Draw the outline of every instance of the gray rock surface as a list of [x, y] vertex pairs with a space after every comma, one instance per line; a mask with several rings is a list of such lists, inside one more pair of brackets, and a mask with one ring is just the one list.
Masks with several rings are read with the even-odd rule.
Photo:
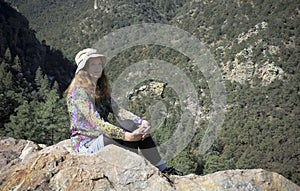
[[1, 138], [0, 143], [0, 173], [13, 165], [23, 161], [27, 160], [30, 155], [35, 153], [40, 150], [45, 146], [41, 145], [38, 145], [31, 141], [25, 140], [17, 140], [13, 138]]
[[[194, 175], [192, 174], [184, 176], [167, 176], [162, 174], [144, 158], [136, 154], [112, 145], [106, 147], [99, 152], [94, 154], [75, 154], [70, 151], [70, 141], [66, 140], [52, 146], [41, 149], [41, 147], [31, 142], [9, 138], [1, 140], [1, 157], [6, 152], [5, 165], [1, 163], [0, 186], [0, 190], [69, 190], [73, 191], [80, 190], [145, 190], [153, 191], [158, 190], [164, 190], [168, 191], [175, 190], [186, 191], [190, 190], [211, 191], [300, 191], [298, 186], [277, 173], [269, 172], [261, 169], [245, 170], [232, 170], [222, 171], [203, 176]], [[9, 147], [12, 151], [13, 155], [7, 157]], [[8, 166], [10, 160], [17, 161]]]

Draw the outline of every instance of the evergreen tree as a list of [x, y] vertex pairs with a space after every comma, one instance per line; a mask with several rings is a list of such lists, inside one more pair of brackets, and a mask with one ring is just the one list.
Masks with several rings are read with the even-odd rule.
[[9, 70], [8, 64], [4, 62], [3, 61], [0, 65], [0, 111], [1, 115], [0, 119], [0, 126], [1, 132], [0, 130], [0, 135], [5, 135], [6, 131], [4, 128], [4, 124], [8, 122], [9, 120], [9, 116], [14, 112], [15, 108], [19, 105], [18, 100], [18, 94], [16, 93], [17, 87], [16, 87], [14, 82], [12, 73]]
[[59, 141], [67, 138], [69, 133], [69, 119], [66, 107], [65, 108], [66, 103], [64, 99], [60, 99], [58, 91], [58, 85], [56, 81], [53, 87], [46, 96], [44, 102], [40, 102], [40, 106], [38, 111], [36, 111], [38, 124], [36, 124], [36, 128], [39, 133], [40, 131], [40, 138], [41, 138], [40, 142], [45, 143], [43, 144], [51, 145]]
[[12, 67], [19, 75], [22, 74], [21, 60], [20, 59], [18, 55], [14, 58], [14, 60], [12, 66]]
[[30, 94], [31, 91], [32, 93], [32, 87], [31, 85], [24, 76], [22, 70], [22, 66], [21, 61], [18, 55], [14, 58], [11, 68], [12, 72], [14, 75], [13, 74], [15, 84], [17, 88], [16, 91], [18, 93], [20, 102], [25, 99], [27, 100], [31, 100], [32, 98]]
[[225, 167], [224, 160], [219, 156], [215, 155], [211, 155], [207, 158], [204, 169], [204, 174], [207, 174], [222, 170], [223, 170], [227, 169]]
[[50, 83], [48, 80], [47, 75], [43, 76], [41, 71], [42, 70], [38, 69], [36, 75], [36, 83], [38, 90], [34, 92], [34, 96], [31, 100], [24, 99], [19, 107], [15, 110], [15, 114], [10, 116], [10, 122], [5, 125], [7, 135], [19, 139], [28, 139], [33, 141], [39, 143], [50, 145], [67, 138], [69, 134], [69, 117], [67, 113], [66, 104], [65, 100], [60, 98], [58, 91], [58, 85], [56, 81], [51, 89], [50, 87]]
[[37, 91], [33, 93], [35, 95], [33, 95], [37, 100], [41, 101], [45, 100], [46, 95], [49, 93], [50, 89], [50, 85], [49, 80], [47, 76], [43, 74], [41, 67], [38, 67], [37, 71], [36, 69], [35, 79], [35, 83], [36, 89]]
[[10, 63], [12, 60], [12, 56], [11, 52], [9, 48], [7, 48], [4, 55], [4, 60], [8, 63]]
[[35, 92], [35, 99], [37, 103], [34, 111], [36, 120], [35, 118], [36, 123], [34, 124], [35, 132], [33, 139], [37, 139], [37, 142], [49, 145], [56, 143], [61, 140], [66, 138], [68, 136], [69, 128], [69, 119], [65, 105], [65, 100], [59, 97], [58, 85], [56, 81], [51, 89], [50, 84], [47, 75], [43, 75], [41, 70], [42, 69], [38, 68], [35, 79], [35, 84], [37, 87], [37, 92]]
[[197, 161], [195, 161], [192, 157], [191, 153], [190, 153], [186, 150], [184, 150], [178, 155], [170, 161], [169, 160], [168, 165], [173, 166], [184, 174], [188, 174], [192, 172], [195, 172], [197, 167]]
[[35, 139], [33, 139], [34, 131], [35, 116], [34, 113], [35, 103], [33, 102], [29, 103], [26, 100], [15, 110], [16, 114], [10, 116], [10, 123], [5, 124], [5, 128], [7, 129], [7, 136], [13, 137], [17, 139], [29, 139], [35, 141]]

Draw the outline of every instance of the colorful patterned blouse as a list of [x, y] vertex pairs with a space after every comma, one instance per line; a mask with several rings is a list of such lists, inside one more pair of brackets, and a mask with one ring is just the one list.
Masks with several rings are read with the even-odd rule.
[[[84, 145], [93, 139], [96, 138], [102, 134], [114, 139], [123, 139], [125, 131], [121, 128], [113, 125], [104, 120], [102, 116], [96, 111], [94, 103], [86, 92], [84, 88], [76, 86], [74, 86], [71, 90], [67, 98], [67, 103], [71, 121], [70, 120], [71, 139], [72, 145], [75, 151], [78, 152], [79, 147]], [[121, 120], [126, 119], [134, 120], [139, 119], [137, 116], [126, 110], [122, 108], [114, 109], [117, 118]]]

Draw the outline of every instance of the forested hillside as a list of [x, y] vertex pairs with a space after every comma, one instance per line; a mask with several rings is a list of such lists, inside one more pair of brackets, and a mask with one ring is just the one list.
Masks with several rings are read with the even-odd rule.
[[65, 107], [65, 102], [62, 98], [62, 91], [65, 90], [73, 75], [75, 67], [71, 62], [64, 57], [60, 51], [51, 48], [47, 45], [38, 41], [33, 31], [29, 27], [28, 20], [2, 0], [0, 2], [0, 69], [0, 111], [1, 115], [0, 128], [0, 136], [9, 136], [26, 139], [31, 139], [37, 142], [48, 144], [52, 144], [68, 136], [68, 123], [69, 121]]
[[167, 23], [176, 14], [176, 10], [184, 4], [188, 0], [182, 0], [170, 1], [166, 0], [156, 1], [149, 1], [145, 0], [139, 1], [116, 0], [106, 1], [99, 1], [99, 9], [94, 10], [93, 5], [94, 0], [80, 1], [71, 0], [59, 1], [48, 1], [42, 2], [39, 0], [34, 0], [29, 2], [25, 2], [16, 0], [8, 1], [9, 2], [18, 9], [30, 20], [30, 24], [37, 33], [37, 37], [41, 40], [46, 40], [47, 43], [61, 50], [69, 59], [73, 59], [75, 52], [84, 47], [91, 46], [101, 37], [116, 29], [134, 24], [145, 22], [152, 22]]
[[[93, 6], [93, 1], [78, 1], [74, 0], [58, 1], [42, 1], [34, 0], [25, 2], [18, 0], [6, 0], [16, 9], [26, 17], [39, 40], [58, 50], [62, 51], [63, 55], [72, 61], [76, 52], [84, 47], [91, 46], [104, 36], [122, 27], [145, 22], [169, 24], [176, 26], [190, 33], [202, 41], [214, 56], [221, 69], [226, 85], [227, 104], [225, 121], [212, 147], [203, 155], [199, 154], [199, 145], [208, 125], [208, 118], [204, 117], [200, 120], [194, 137], [186, 149], [167, 163], [186, 173], [206, 174], [220, 170], [242, 168], [262, 168], [280, 173], [299, 185], [300, 175], [300, 105], [300, 72], [299, 63], [300, 3], [296, 1], [264, 1], [258, 0], [241, 2], [237, 0], [195, 1], [171, 1], [165, 0], [149, 1], [143, 0], [99, 1], [99, 8], [95, 10]], [[211, 108], [211, 101], [209, 88], [203, 75], [195, 70], [187, 58], [176, 51], [166, 47], [152, 45], [150, 46], [139, 46], [125, 50], [113, 59], [108, 74], [112, 82], [128, 66], [141, 60], [153, 58], [167, 61], [179, 67], [191, 80], [197, 89], [199, 101], [206, 117]], [[179, 98], [175, 91], [167, 85], [162, 89], [162, 93], [156, 94], [151, 91], [151, 82], [145, 81], [130, 98], [130, 109], [141, 116], [149, 117], [148, 105], [154, 101], [159, 101], [165, 104], [168, 116], [159, 129], [153, 135], [158, 143], [164, 143], [172, 134], [180, 116], [181, 110], [177, 103]], [[12, 135], [19, 139], [20, 134], [12, 134], [12, 129], [26, 119], [18, 109], [9, 119], [6, 115], [5, 135]], [[41, 142], [35, 135], [31, 135], [26, 138]], [[31, 108], [25, 105], [22, 109]], [[16, 118], [21, 121], [14, 122]]]

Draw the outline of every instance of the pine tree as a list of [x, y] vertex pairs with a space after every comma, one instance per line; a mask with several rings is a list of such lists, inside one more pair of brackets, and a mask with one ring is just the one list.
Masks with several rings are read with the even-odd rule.
[[69, 121], [66, 108], [65, 105], [65, 100], [61, 99], [60, 99], [58, 91], [58, 85], [56, 81], [53, 87], [46, 96], [44, 102], [40, 102], [40, 107], [39, 111], [36, 111], [38, 124], [36, 124], [36, 128], [39, 133], [40, 131], [41, 142], [48, 145], [51, 145], [58, 142], [59, 141], [64, 139], [67, 138], [69, 130]]
[[225, 165], [223, 160], [220, 156], [214, 155], [210, 155], [207, 159], [205, 164], [204, 173], [205, 174], [207, 174], [222, 170], [226, 169], [225, 168]]
[[1, 87], [0, 87], [2, 91], [9, 89], [13, 89], [14, 88], [13, 77], [13, 76], [9, 69], [9, 65], [5, 62], [2, 62], [0, 65], [0, 71]]
[[32, 92], [32, 87], [31, 85], [24, 76], [22, 70], [22, 66], [21, 61], [18, 55], [14, 58], [11, 68], [13, 74], [14, 74], [13, 76], [15, 84], [16, 88], [17, 86], [16, 92], [19, 96], [19, 102], [21, 102], [25, 99], [27, 100], [31, 100], [32, 98], [30, 93]]
[[22, 70], [21, 63], [19, 56], [18, 55], [14, 58], [12, 68], [17, 72], [20, 74], [22, 74]]
[[[58, 91], [58, 85], [56, 81], [51, 89], [50, 84], [45, 82], [48, 76], [40, 78], [42, 81], [39, 91], [36, 92], [37, 97], [30, 101], [24, 100], [22, 104], [15, 110], [15, 114], [10, 116], [10, 122], [4, 125], [7, 131], [7, 135], [19, 139], [28, 139], [33, 141], [37, 143], [41, 143], [51, 145], [65, 139], [69, 136], [69, 117], [67, 113], [66, 104], [65, 100], [60, 98]], [[43, 92], [47, 92], [44, 96]]]
[[5, 127], [8, 132], [7, 131], [7, 136], [13, 137], [17, 139], [28, 139], [35, 140], [33, 139], [32, 138], [34, 133], [34, 129], [33, 129], [35, 121], [34, 109], [35, 105], [33, 102], [29, 103], [27, 102], [29, 101], [24, 101], [22, 105], [19, 106], [16, 110], [16, 114], [10, 116], [10, 123], [5, 124]]
[[13, 113], [15, 109], [18, 105], [18, 94], [14, 91], [17, 89], [14, 83], [13, 76], [11, 72], [9, 70], [8, 64], [4, 62], [3, 61], [0, 65], [0, 111], [1, 115], [0, 120], [0, 126], [1, 132], [0, 130], [0, 135], [5, 135], [4, 124], [8, 122], [9, 120], [9, 116]]
[[36, 123], [34, 125], [35, 135], [32, 139], [37, 139], [37, 142], [49, 145], [56, 143], [61, 140], [66, 138], [68, 135], [69, 129], [68, 131], [69, 121], [64, 100], [60, 98], [58, 90], [59, 88], [56, 81], [51, 89], [50, 82], [47, 75], [43, 75], [41, 68], [38, 68], [37, 72], [36, 70], [35, 85], [37, 86], [37, 90], [34, 97], [37, 103], [34, 111], [36, 120], [35, 118]]
[[12, 60], [12, 56], [11, 52], [9, 48], [7, 48], [4, 55], [4, 60], [8, 63], [10, 63]]
[[47, 75], [44, 75], [40, 67], [38, 67], [37, 71], [36, 69], [35, 80], [35, 84], [37, 91], [38, 92], [35, 92], [33, 96], [40, 101], [41, 101], [45, 100], [45, 96], [49, 93], [50, 89], [50, 84]]
[[70, 135], [70, 130], [69, 124], [70, 126], [70, 121], [66, 105], [66, 101], [65, 98], [60, 98], [59, 95], [59, 87], [57, 82], [55, 82], [52, 88], [52, 90], [54, 93], [55, 100], [54, 100], [56, 105], [55, 106], [53, 110], [53, 113], [55, 113], [55, 115], [53, 119], [55, 126], [52, 130], [51, 128], [52, 138], [52, 144], [54, 144], [69, 137]]

